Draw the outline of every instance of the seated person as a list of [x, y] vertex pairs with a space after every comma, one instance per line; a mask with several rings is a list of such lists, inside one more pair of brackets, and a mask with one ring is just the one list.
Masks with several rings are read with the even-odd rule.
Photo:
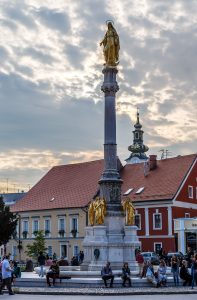
[[184, 260], [182, 261], [182, 265], [180, 269], [180, 277], [183, 281], [184, 279], [183, 286], [186, 286], [188, 284], [190, 287], [192, 283], [192, 276], [189, 272], [189, 271], [187, 267], [187, 262], [188, 261]]
[[55, 280], [58, 276], [59, 278], [59, 267], [56, 260], [54, 260], [53, 259], [52, 264], [49, 269], [46, 275], [47, 283], [50, 288], [51, 284], [49, 278], [52, 278], [53, 280], [53, 287], [55, 284]]
[[122, 279], [123, 281], [122, 286], [124, 287], [126, 286], [125, 284], [127, 280], [129, 284], [129, 287], [131, 287], [130, 271], [130, 267], [129, 269], [128, 264], [129, 263], [125, 262], [122, 269]]
[[152, 263], [149, 261], [147, 263], [147, 268], [146, 275], [147, 281], [152, 283], [156, 288], [157, 286], [157, 282], [155, 277], [154, 270]]
[[107, 286], [107, 280], [111, 279], [110, 283], [110, 287], [113, 287], [114, 275], [112, 274], [112, 270], [110, 266], [110, 262], [107, 262], [105, 267], [103, 267], [101, 271], [101, 275], [105, 285], [106, 288]]
[[165, 262], [162, 258], [160, 261], [160, 263], [158, 269], [158, 282], [160, 286], [166, 286], [167, 281], [167, 277], [166, 273], [167, 269]]
[[15, 260], [13, 263], [13, 273], [14, 277], [19, 278], [21, 277], [21, 271], [20, 267], [19, 267], [17, 262]]
[[45, 266], [49, 266], [49, 268], [52, 264], [52, 260], [53, 262], [52, 257], [47, 257], [49, 256], [46, 257]]
[[59, 261], [58, 260], [58, 265], [61, 266], [68, 266], [69, 265], [67, 260], [65, 259], [64, 259], [63, 255]]
[[142, 278], [146, 277], [147, 269], [148, 269], [149, 261], [144, 261], [144, 263], [142, 271], [141, 278]]

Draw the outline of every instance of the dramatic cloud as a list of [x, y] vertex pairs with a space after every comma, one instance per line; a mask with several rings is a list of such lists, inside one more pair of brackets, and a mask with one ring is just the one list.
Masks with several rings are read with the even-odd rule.
[[120, 38], [121, 47], [118, 80], [120, 90], [117, 94], [117, 132], [118, 154], [123, 162], [129, 155], [127, 148], [132, 142], [133, 125], [136, 119], [136, 108], [140, 107], [140, 116], [144, 132], [144, 143], [150, 147], [149, 153], [160, 154], [159, 150], [163, 148], [168, 149], [174, 155], [196, 153], [197, 141], [197, 107], [196, 102], [197, 62], [196, 58], [197, 42], [196, 26], [197, 22], [197, 0], [181, 0], [145, 0], [133, 1], [109, 0], [57, 1], [19, 0], [13, 1], [1, 0], [0, 15], [1, 30], [0, 35], [0, 102], [1, 106], [0, 129], [1, 149], [0, 173], [1, 191], [5, 190], [8, 181], [12, 191], [17, 188], [26, 189], [40, 179], [53, 165], [71, 163], [103, 158], [103, 128], [104, 118], [103, 95], [100, 89], [103, 80], [102, 69], [103, 60], [102, 49], [99, 44], [106, 32], [105, 20], [113, 19]]

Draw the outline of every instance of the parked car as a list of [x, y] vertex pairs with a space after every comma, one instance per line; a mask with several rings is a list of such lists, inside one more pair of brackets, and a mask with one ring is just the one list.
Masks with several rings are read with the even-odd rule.
[[144, 259], [144, 261], [148, 262], [146, 261], [151, 261], [152, 264], [159, 265], [159, 260], [160, 262], [159, 256], [154, 252], [141, 252], [142, 255]]
[[185, 257], [182, 252], [178, 251], [176, 252], [169, 252], [167, 255], [167, 263], [170, 267], [171, 261], [172, 256], [176, 256], [179, 260], [181, 263], [184, 258], [185, 260]]

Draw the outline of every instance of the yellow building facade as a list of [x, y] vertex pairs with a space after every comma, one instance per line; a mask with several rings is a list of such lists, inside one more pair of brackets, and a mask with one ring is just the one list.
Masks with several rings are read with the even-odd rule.
[[[82, 248], [82, 243], [84, 236], [85, 230], [84, 230], [87, 223], [87, 213], [85, 208], [76, 208], [74, 209], [59, 209], [38, 211], [22, 212], [19, 215], [19, 219], [17, 229], [17, 235], [16, 239], [11, 239], [7, 245], [7, 253], [11, 253], [11, 256], [16, 260], [20, 260], [24, 261], [28, 258], [26, 252], [25, 254], [27, 244], [32, 244], [36, 235], [36, 231], [43, 230], [45, 237], [45, 242], [47, 250], [46, 252], [49, 256], [53, 256], [54, 252], [58, 257], [56, 258], [65, 257], [69, 262], [73, 256], [77, 256]], [[23, 247], [19, 250], [19, 243]]]

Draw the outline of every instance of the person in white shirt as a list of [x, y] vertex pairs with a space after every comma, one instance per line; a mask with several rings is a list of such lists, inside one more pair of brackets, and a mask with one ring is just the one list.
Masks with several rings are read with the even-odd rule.
[[11, 283], [12, 271], [13, 271], [10, 266], [9, 261], [9, 256], [5, 256], [4, 260], [2, 262], [2, 283], [0, 287], [0, 294], [3, 294], [2, 290], [6, 285], [9, 293], [9, 295], [14, 295], [14, 294], [11, 287]]

